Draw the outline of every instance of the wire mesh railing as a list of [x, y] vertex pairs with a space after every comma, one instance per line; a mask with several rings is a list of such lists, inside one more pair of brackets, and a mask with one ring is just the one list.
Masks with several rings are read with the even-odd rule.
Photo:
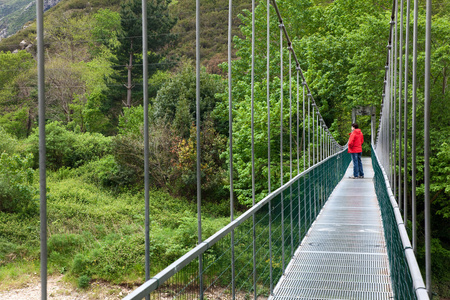
[[386, 242], [390, 266], [392, 285], [395, 299], [418, 299], [420, 300], [429, 299], [429, 297], [418, 266], [399, 208], [391, 189], [388, 177], [378, 158], [376, 151], [372, 148], [372, 163], [375, 175], [374, 180], [375, 188], [381, 211]]
[[[273, 292], [273, 287], [283, 275], [288, 262], [333, 190], [344, 174], [350, 162], [350, 157], [346, 150], [342, 151], [327, 158], [298, 175], [210, 237], [128, 295], [124, 299], [141, 299], [149, 295], [151, 299], [201, 299], [205, 298], [220, 299], [245, 299], [253, 294], [266, 297]], [[199, 257], [203, 263], [203, 272], [199, 272]], [[256, 250], [253, 256], [253, 240], [255, 240]], [[233, 244], [230, 233], [234, 233]], [[234, 264], [234, 271], [230, 266]]]

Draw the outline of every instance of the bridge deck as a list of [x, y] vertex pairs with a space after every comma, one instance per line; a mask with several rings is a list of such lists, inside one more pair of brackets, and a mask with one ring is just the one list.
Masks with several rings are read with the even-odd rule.
[[389, 273], [389, 265], [380, 212], [375, 192], [371, 159], [368, 157], [363, 159], [365, 179], [348, 179], [352, 174], [352, 163], [348, 168], [343, 180], [339, 183], [293, 257], [286, 270], [285, 274], [278, 283], [271, 299], [389, 299], [393, 298]]

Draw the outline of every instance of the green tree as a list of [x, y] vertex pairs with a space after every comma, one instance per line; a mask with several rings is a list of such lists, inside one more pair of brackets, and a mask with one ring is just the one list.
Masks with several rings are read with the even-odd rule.
[[[128, 108], [132, 105], [131, 92], [136, 83], [140, 82], [142, 73], [138, 71], [142, 69], [142, 5], [140, 0], [129, 0], [121, 5], [120, 15], [121, 17], [121, 26], [122, 30], [119, 37], [120, 45], [116, 48], [117, 64], [126, 66], [126, 68], [119, 68], [119, 74], [123, 77], [127, 78], [126, 84], [127, 92], [127, 96], [125, 104]], [[163, 57], [160, 51], [175, 39], [175, 35], [170, 32], [176, 21], [168, 14], [168, 6], [171, 1], [159, 0], [149, 1], [147, 5], [148, 39], [148, 51], [149, 75], [153, 74], [158, 69], [163, 68], [164, 64], [159, 64]], [[132, 69], [138, 70], [134, 74], [135, 80], [132, 80]]]
[[94, 40], [91, 46], [91, 50], [95, 56], [100, 55], [102, 51], [106, 51], [103, 48], [101, 52], [98, 49], [100, 44], [104, 46], [108, 49], [114, 50], [120, 45], [118, 37], [121, 32], [120, 18], [120, 14], [109, 9], [102, 9], [97, 12], [93, 15], [93, 26], [91, 32]]
[[34, 68], [35, 64], [31, 54], [25, 51], [19, 51], [18, 53], [0, 52], [0, 106], [1, 110], [0, 115], [0, 125], [4, 127], [8, 132], [20, 137], [25, 137], [30, 133], [35, 114], [34, 103], [36, 98], [35, 89], [35, 84], [32, 82], [35, 78]]
[[[174, 129], [178, 132], [181, 137], [188, 138], [191, 125], [196, 119], [196, 73], [194, 67], [189, 63], [185, 63], [181, 68], [180, 72], [174, 75], [172, 79], [166, 82], [159, 90], [153, 105], [153, 114], [155, 118], [164, 120], [168, 123], [174, 123]], [[214, 109], [218, 100], [216, 93], [223, 93], [225, 86], [221, 76], [209, 74], [203, 69], [200, 74], [200, 102], [201, 120], [205, 120], [206, 118]]]

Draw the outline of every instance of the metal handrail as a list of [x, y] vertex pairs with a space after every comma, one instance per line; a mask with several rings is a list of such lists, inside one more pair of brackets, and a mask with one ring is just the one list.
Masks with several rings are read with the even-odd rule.
[[391, 204], [393, 209], [396, 221], [397, 226], [399, 231], [403, 248], [410, 272], [413, 283], [416, 296], [418, 300], [428, 300], [430, 299], [422, 276], [410, 241], [406, 229], [399, 207], [391, 188], [390, 184], [389, 179], [382, 165], [374, 148], [372, 146], [372, 150], [379, 166], [382, 172]]

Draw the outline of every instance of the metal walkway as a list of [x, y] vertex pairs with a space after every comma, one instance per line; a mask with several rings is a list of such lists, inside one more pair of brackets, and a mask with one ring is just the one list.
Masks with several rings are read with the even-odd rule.
[[364, 179], [348, 179], [352, 174], [353, 164], [350, 165], [342, 181], [338, 184], [290, 262], [283, 277], [281, 278], [274, 291], [274, 295], [269, 298], [274, 300], [279, 299], [389, 299], [393, 298], [389, 273], [389, 265], [380, 212], [373, 182], [373, 171], [370, 158], [363, 157]]

